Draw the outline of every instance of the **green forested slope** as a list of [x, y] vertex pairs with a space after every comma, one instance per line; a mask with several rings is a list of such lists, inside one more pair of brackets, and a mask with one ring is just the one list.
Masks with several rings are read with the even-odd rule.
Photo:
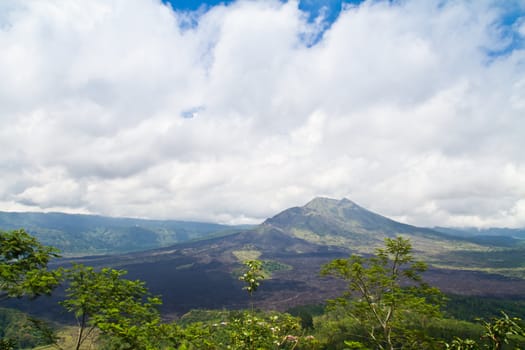
[[87, 215], [56, 213], [28, 213], [0, 212], [0, 229], [11, 230], [22, 228], [36, 237], [44, 244], [56, 247], [66, 256], [76, 255], [109, 254], [136, 251], [163, 247], [172, 244], [205, 237], [215, 234], [225, 234], [231, 231], [235, 231], [238, 227], [208, 223], [170, 220], [150, 220], [127, 218], [115, 218], [91, 215]]

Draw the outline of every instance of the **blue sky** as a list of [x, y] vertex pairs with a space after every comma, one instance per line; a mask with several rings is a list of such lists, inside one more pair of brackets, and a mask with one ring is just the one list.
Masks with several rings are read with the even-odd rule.
[[[310, 18], [314, 18], [318, 16], [321, 10], [326, 11], [326, 18], [331, 22], [335, 19], [341, 10], [343, 1], [339, 0], [303, 0], [299, 2], [299, 8], [304, 11], [310, 13]], [[231, 0], [222, 1], [218, 0], [203, 1], [187, 0], [162, 0], [166, 3], [170, 3], [173, 8], [177, 10], [190, 11], [195, 11], [203, 6], [208, 8], [219, 4], [228, 4], [234, 2]], [[362, 0], [349, 0], [344, 3], [357, 4], [362, 3]]]
[[[491, 56], [505, 55], [517, 48], [522, 48], [525, 44], [525, 40], [510, 30], [525, 13], [525, 4], [519, 0], [509, 0], [494, 4], [500, 8], [501, 14], [499, 21], [504, 30], [508, 32], [509, 40], [509, 44], [503, 48], [498, 50], [489, 50], [487, 53]], [[366, 0], [300, 0], [298, 6], [300, 10], [308, 14], [308, 20], [313, 21], [321, 15], [325, 20], [326, 25], [324, 29], [328, 29], [331, 25], [338, 17], [342, 9], [346, 5], [359, 5]], [[169, 4], [175, 11], [189, 11], [206, 10], [218, 5], [227, 5], [236, 1], [234, 0], [210, 0], [206, 1], [188, 0], [162, 0], [164, 3]], [[279, 0], [282, 2], [287, 2], [284, 0]], [[321, 32], [318, 39], [322, 36]]]
[[[318, 196], [349, 199], [386, 216], [412, 224], [428, 226], [496, 226], [525, 227], [525, 5], [522, 0], [446, 0], [365, 1], [342, 12], [340, 0], [283, 2], [275, 0], [240, 1], [219, 7], [218, 2], [176, 1], [170, 8], [160, 1], [139, 0], [41, 1], [4, 0], [0, 2], [0, 169], [0, 210], [81, 212], [106, 215], [215, 221], [225, 223], [256, 223], [286, 208], [301, 205]], [[315, 22], [324, 7], [327, 15], [326, 23]]]
[[[321, 38], [324, 31], [329, 28], [339, 15], [344, 5], [344, 4], [357, 5], [363, 2], [363, 0], [349, 0], [345, 1], [337, 0], [300, 0], [298, 6], [300, 10], [308, 14], [308, 20], [313, 21], [320, 16], [323, 17], [325, 25], [324, 30], [320, 32], [314, 42], [315, 43]], [[179, 11], [196, 11], [200, 9], [209, 9], [217, 5], [227, 5], [235, 2], [231, 0], [222, 1], [218, 0], [203, 1], [187, 0], [163, 0], [163, 2], [171, 5], [174, 10]]]

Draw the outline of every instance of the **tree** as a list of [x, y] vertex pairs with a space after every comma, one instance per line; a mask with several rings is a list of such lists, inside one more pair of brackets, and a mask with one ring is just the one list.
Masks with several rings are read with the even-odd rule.
[[243, 350], [252, 349], [296, 349], [300, 342], [304, 349], [313, 347], [316, 341], [314, 337], [303, 337], [300, 335], [301, 331], [300, 320], [297, 318], [285, 313], [271, 312], [260, 312], [255, 310], [253, 300], [253, 295], [258, 289], [264, 277], [263, 262], [259, 260], [249, 260], [244, 262], [245, 269], [239, 279], [245, 283], [243, 289], [247, 291], [251, 300], [251, 311], [232, 312], [227, 322], [218, 323], [211, 334], [211, 336], [217, 339], [217, 344], [219, 349]]
[[118, 342], [120, 349], [142, 349], [155, 348], [150, 344], [155, 341], [154, 333], [160, 322], [160, 315], [156, 307], [162, 303], [159, 298], [151, 296], [143, 282], [138, 280], [133, 281], [122, 278], [127, 272], [123, 270], [117, 270], [109, 268], [103, 268], [98, 272], [92, 267], [86, 267], [82, 265], [75, 265], [65, 273], [70, 286], [66, 290], [67, 299], [60, 303], [70, 312], [74, 312], [78, 325], [78, 332], [76, 344], [76, 349], [78, 350], [83, 342], [97, 329], [104, 335], [108, 335]]
[[416, 331], [422, 328], [424, 322], [430, 318], [440, 315], [439, 309], [442, 298], [440, 293], [437, 289], [428, 287], [422, 280], [421, 275], [426, 269], [426, 265], [414, 259], [412, 255], [412, 247], [408, 239], [398, 237], [394, 239], [385, 238], [385, 248], [376, 249], [376, 255], [369, 258], [358, 256], [352, 256], [346, 259], [337, 259], [324, 266], [321, 271], [323, 275], [332, 275], [348, 281], [348, 289], [342, 297], [332, 303], [345, 305], [349, 316], [358, 321], [367, 334], [373, 346], [379, 349], [393, 350], [397, 344], [404, 344], [404, 347], [422, 348], [426, 340]]
[[521, 345], [523, 345], [523, 337], [525, 337], [525, 327], [521, 319], [517, 317], [509, 317], [506, 313], [502, 311], [502, 316], [497, 318], [493, 318], [491, 322], [481, 320], [482, 324], [484, 328], [484, 332], [481, 338], [487, 342], [481, 345], [471, 339], [462, 339], [457, 337], [449, 344], [445, 342], [445, 348], [448, 350], [475, 350], [482, 349], [499, 350], [503, 349], [504, 344], [509, 344], [509, 338], [512, 336], [516, 336], [521, 337]]
[[521, 319], [514, 317], [510, 317], [504, 312], [502, 312], [502, 316], [494, 319], [490, 322], [483, 321], [483, 325], [485, 329], [485, 333], [482, 338], [488, 339], [492, 346], [492, 349], [497, 350], [501, 350], [504, 344], [509, 344], [509, 336], [514, 335], [525, 337], [525, 329], [521, 323]]
[[10, 297], [20, 297], [26, 295], [33, 297], [44, 294], [48, 294], [60, 283], [61, 275], [61, 270], [49, 271], [48, 264], [52, 258], [58, 257], [58, 250], [52, 247], [44, 246], [34, 237], [25, 232], [25, 230], [21, 229], [12, 231], [0, 231], [0, 301], [4, 300]]
[[15, 344], [14, 340], [10, 339], [0, 339], [0, 350], [11, 350], [15, 349]]
[[254, 292], [256, 292], [260, 285], [260, 281], [264, 279], [263, 271], [262, 267], [263, 263], [259, 260], [248, 260], [243, 263], [246, 267], [246, 271], [238, 279], [246, 283], [246, 286], [242, 288], [249, 293], [250, 298], [252, 297]]
[[[245, 339], [241, 339], [241, 345], [245, 343], [250, 346], [250, 349], [255, 349], [258, 334], [256, 325], [258, 320], [257, 320], [254, 309], [253, 297], [253, 293], [256, 292], [260, 285], [260, 281], [264, 279], [264, 276], [262, 272], [262, 261], [258, 260], [249, 260], [244, 262], [244, 264], [247, 269], [238, 279], [246, 283], [246, 286], [242, 288], [247, 291], [250, 297], [251, 309], [251, 316], [247, 319], [242, 318], [237, 320], [237, 328], [241, 329], [240, 335], [241, 333]], [[250, 326], [249, 328], [245, 328], [246, 324]], [[235, 332], [231, 333], [235, 335]]]

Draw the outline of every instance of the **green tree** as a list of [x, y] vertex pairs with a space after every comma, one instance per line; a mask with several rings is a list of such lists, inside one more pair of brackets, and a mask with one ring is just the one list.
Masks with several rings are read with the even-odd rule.
[[0, 339], [0, 350], [11, 350], [15, 349], [15, 341], [11, 339]]
[[107, 268], [97, 271], [92, 267], [86, 267], [82, 265], [75, 265], [65, 273], [69, 284], [66, 290], [66, 300], [60, 303], [69, 311], [74, 313], [78, 324], [78, 333], [75, 348], [78, 350], [83, 342], [97, 329], [105, 336], [109, 336], [108, 343], [110, 347], [122, 349], [155, 349], [154, 343], [156, 339], [154, 335], [160, 323], [160, 315], [156, 307], [162, 303], [159, 298], [151, 296], [143, 282], [138, 280], [133, 281], [122, 278], [126, 271]]
[[501, 317], [493, 318], [491, 322], [481, 320], [484, 329], [484, 333], [480, 338], [486, 342], [482, 344], [471, 339], [462, 339], [457, 337], [449, 344], [445, 342], [445, 348], [451, 350], [476, 350], [480, 349], [495, 350], [502, 350], [505, 344], [511, 343], [509, 339], [513, 336], [521, 337], [521, 339], [514, 339], [521, 344], [514, 349], [521, 349], [525, 343], [525, 327], [521, 319], [517, 317], [509, 317], [505, 312], [501, 312], [502, 316]]
[[238, 311], [236, 312], [231, 312], [228, 318], [224, 321], [213, 325], [211, 331], [211, 338], [215, 344], [217, 349], [246, 350], [249, 349], [295, 349], [300, 342], [305, 342], [300, 336], [301, 331], [300, 326], [299, 319], [288, 314], [275, 312], [260, 312], [254, 313], [247, 311]]
[[246, 267], [246, 271], [238, 279], [246, 283], [246, 286], [242, 288], [249, 293], [250, 298], [252, 297], [254, 292], [256, 292], [260, 285], [260, 281], [264, 279], [263, 268], [263, 262], [259, 260], [250, 260], [243, 262]]
[[423, 329], [429, 319], [440, 316], [440, 302], [442, 298], [441, 294], [437, 289], [428, 287], [422, 280], [421, 275], [426, 269], [426, 265], [414, 259], [412, 255], [412, 247], [409, 240], [401, 237], [385, 239], [385, 248], [377, 249], [375, 255], [369, 258], [358, 256], [352, 256], [346, 259], [337, 259], [324, 266], [321, 271], [323, 275], [332, 275], [348, 281], [348, 289], [342, 297], [331, 302], [344, 305], [349, 316], [357, 321], [363, 328], [375, 348], [392, 350], [398, 345], [403, 344], [404, 348], [424, 348], [429, 340], [419, 330]]
[[251, 349], [255, 349], [259, 333], [256, 326], [258, 321], [254, 310], [253, 293], [256, 292], [260, 285], [260, 281], [264, 279], [262, 267], [263, 263], [259, 260], [250, 260], [243, 262], [247, 269], [238, 279], [246, 283], [246, 286], [242, 288], [247, 291], [250, 297], [251, 309], [251, 316], [247, 318], [243, 318], [236, 321], [237, 324], [235, 328], [239, 329], [243, 339], [241, 339], [241, 344], [245, 343]]
[[306, 337], [301, 336], [300, 319], [285, 313], [271, 312], [267, 313], [254, 310], [253, 295], [258, 289], [264, 277], [263, 262], [259, 260], [250, 260], [244, 262], [245, 268], [245, 272], [238, 278], [246, 284], [243, 289], [247, 291], [251, 300], [251, 311], [242, 311], [230, 313], [229, 320], [214, 324], [211, 333], [212, 338], [218, 349], [245, 350], [250, 349], [296, 349], [299, 345], [306, 349], [313, 349], [316, 345], [316, 339], [310, 336]]
[[446, 343], [445, 344], [445, 349], [448, 350], [474, 350], [479, 349], [478, 344], [474, 341], [470, 339], [463, 339], [456, 337], [453, 340], [450, 344]]
[[502, 312], [502, 316], [494, 319], [490, 322], [483, 321], [483, 325], [485, 329], [485, 333], [482, 337], [488, 340], [491, 344], [491, 348], [494, 350], [501, 350], [504, 344], [509, 344], [509, 336], [516, 335], [520, 336], [525, 337], [525, 328], [521, 324], [521, 319], [514, 317], [510, 317], [504, 312]]
[[52, 258], [58, 257], [58, 250], [52, 247], [44, 246], [34, 237], [25, 232], [24, 229], [9, 231], [0, 231], [0, 301], [4, 300], [11, 297], [20, 297], [26, 295], [33, 297], [44, 294], [48, 294], [60, 283], [61, 275], [61, 270], [52, 271], [48, 270], [48, 264]]

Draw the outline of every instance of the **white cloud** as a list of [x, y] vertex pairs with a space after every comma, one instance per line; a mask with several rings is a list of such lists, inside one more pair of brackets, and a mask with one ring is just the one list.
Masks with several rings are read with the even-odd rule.
[[[508, 29], [522, 35], [523, 25], [516, 24], [503, 31], [498, 24], [502, 13], [496, 2], [440, 1], [366, 2], [359, 6], [347, 6], [317, 44], [310, 45], [323, 23], [309, 23], [295, 1], [241, 1], [195, 14], [174, 12], [158, 0], [74, 1], [4, 1], [0, 6], [0, 172], [0, 210], [63, 210], [125, 216], [241, 222], [259, 221], [288, 207], [303, 204], [315, 196], [347, 197], [382, 214], [420, 225], [525, 226], [525, 155], [524, 49], [516, 48], [502, 56], [488, 57], [487, 52], [501, 50], [508, 42]], [[197, 25], [187, 26], [189, 19]]]

